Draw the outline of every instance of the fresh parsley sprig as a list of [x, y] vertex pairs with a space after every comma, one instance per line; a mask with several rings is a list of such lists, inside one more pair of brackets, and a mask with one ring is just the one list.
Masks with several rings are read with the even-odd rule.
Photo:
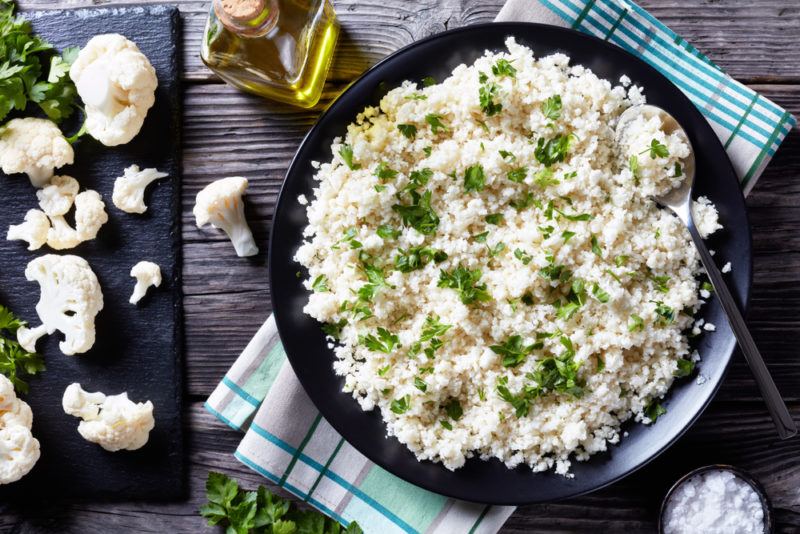
[[17, 391], [21, 393], [27, 393], [29, 389], [28, 384], [20, 378], [20, 374], [34, 375], [46, 369], [43, 359], [37, 354], [28, 352], [22, 348], [16, 339], [16, 331], [27, 323], [18, 318], [7, 308], [0, 304], [0, 373], [6, 376], [12, 383]]
[[264, 486], [260, 486], [254, 491], [246, 491], [241, 489], [236, 481], [221, 473], [209, 472], [206, 484], [206, 494], [208, 502], [202, 506], [199, 511], [201, 516], [207, 519], [209, 525], [225, 525], [227, 534], [245, 534], [254, 533], [287, 534], [317, 533], [322, 534], [363, 534], [363, 531], [356, 522], [352, 522], [346, 527], [316, 511], [300, 510], [291, 502], [271, 493]]

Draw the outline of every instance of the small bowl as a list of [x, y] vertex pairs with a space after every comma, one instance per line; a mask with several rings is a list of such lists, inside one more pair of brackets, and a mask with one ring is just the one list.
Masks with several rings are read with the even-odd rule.
[[677, 488], [685, 482], [696, 475], [711, 471], [729, 471], [749, 484], [754, 490], [760, 499], [764, 512], [764, 534], [772, 534], [774, 529], [772, 509], [770, 501], [762, 485], [750, 474], [740, 469], [730, 465], [722, 464], [713, 464], [695, 469], [678, 479], [671, 487], [666, 494], [662, 502], [659, 514], [658, 529], [658, 534], [664, 534], [664, 518], [667, 505]]

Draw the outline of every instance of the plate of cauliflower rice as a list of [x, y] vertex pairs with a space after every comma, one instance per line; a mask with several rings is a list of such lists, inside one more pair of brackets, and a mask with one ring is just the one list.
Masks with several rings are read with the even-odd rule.
[[731, 285], [743, 301], [749, 286], [749, 230], [735, 175], [710, 127], [677, 88], [651, 68], [621, 50], [567, 30], [515, 23], [478, 26], [446, 33], [409, 46], [370, 70], [333, 105], [305, 140], [288, 173], [276, 213], [270, 257], [271, 282], [278, 329], [299, 379], [328, 421], [364, 455], [399, 476], [436, 492], [469, 500], [506, 504], [542, 501], [579, 494], [603, 486], [646, 463], [676, 439], [702, 411], [722, 379], [735, 342], [712, 295], [688, 233], [677, 218], [652, 200], [681, 183], [691, 144], [679, 133], [666, 134], [659, 118], [640, 118], [618, 133], [614, 129], [623, 110], [649, 102], [669, 110], [685, 128], [697, 153], [694, 221], [723, 263], [732, 262]]

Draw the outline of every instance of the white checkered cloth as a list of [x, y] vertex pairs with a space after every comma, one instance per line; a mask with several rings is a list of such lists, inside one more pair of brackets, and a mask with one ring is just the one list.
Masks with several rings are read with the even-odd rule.
[[[514, 508], [466, 503], [440, 496], [409, 484], [381, 469], [349, 445], [320, 415], [300, 385], [283, 351], [272, 316], [268, 318], [205, 404], [214, 416], [245, 435], [234, 455], [246, 465], [343, 524], [356, 520], [367, 533], [493, 533], [499, 530]], [[537, 22], [571, 27], [621, 46], [656, 67], [682, 89], [702, 112], [726, 148], [745, 192], [749, 191], [795, 121], [788, 112], [726, 75], [703, 55], [637, 5], [623, 0], [509, 0], [496, 19]]]

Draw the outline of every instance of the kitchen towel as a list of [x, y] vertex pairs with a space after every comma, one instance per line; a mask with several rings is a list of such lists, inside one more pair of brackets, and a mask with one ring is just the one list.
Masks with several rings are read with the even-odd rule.
[[[367, 533], [493, 533], [499, 530], [514, 508], [459, 502], [418, 488], [384, 471], [355, 450], [324, 420], [305, 393], [294, 374], [281, 345], [273, 317], [262, 326], [205, 404], [209, 412], [245, 436], [234, 455], [244, 464], [341, 522], [357, 521]], [[724, 74], [702, 54], [637, 5], [623, 0], [509, 0], [496, 19], [500, 21], [516, 20], [568, 26], [613, 42], [655, 66], [681, 88], [705, 115], [727, 150], [746, 194], [795, 122], [788, 112]]]

